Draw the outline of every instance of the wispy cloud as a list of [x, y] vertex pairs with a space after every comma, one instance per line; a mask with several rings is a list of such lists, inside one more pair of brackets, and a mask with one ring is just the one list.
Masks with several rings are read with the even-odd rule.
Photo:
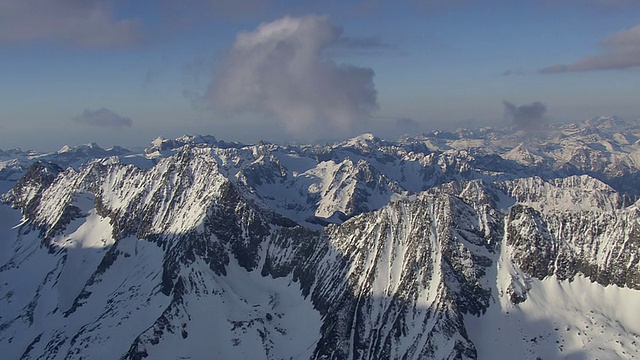
[[43, 41], [54, 41], [77, 47], [104, 47], [128, 45], [134, 43], [138, 37], [138, 21], [134, 19], [117, 19], [114, 14], [112, 1], [104, 0], [1, 0], [0, 5], [0, 45], [29, 43]]
[[555, 65], [544, 68], [539, 71], [543, 73], [580, 72], [619, 69], [625, 69], [640, 66], [640, 24], [629, 29], [621, 31], [614, 34], [600, 42], [600, 45], [606, 49], [605, 54], [587, 56], [571, 64], [565, 65]]
[[255, 31], [240, 33], [221, 66], [217, 68], [215, 79], [205, 96], [217, 109], [231, 114], [246, 111], [255, 111], [278, 119], [284, 128], [290, 133], [297, 136], [313, 134], [324, 136], [340, 131], [346, 131], [367, 120], [373, 110], [377, 108], [377, 95], [373, 81], [374, 73], [372, 69], [337, 63], [326, 56], [325, 50], [342, 42], [341, 29], [331, 24], [327, 17], [315, 16], [287, 17], [261, 25]]
[[85, 109], [83, 113], [72, 119], [77, 123], [92, 126], [106, 128], [113, 128], [132, 127], [132, 119], [120, 115], [106, 108], [102, 108], [96, 111]]
[[543, 103], [539, 102], [517, 106], [512, 103], [507, 101], [503, 101], [505, 116], [514, 125], [526, 130], [534, 130], [539, 128], [546, 120], [545, 116], [547, 108]]

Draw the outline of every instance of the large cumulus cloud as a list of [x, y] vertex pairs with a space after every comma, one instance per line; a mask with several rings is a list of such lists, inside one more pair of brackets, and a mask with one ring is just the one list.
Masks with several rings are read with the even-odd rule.
[[206, 98], [211, 101], [217, 110], [230, 114], [247, 111], [255, 112], [261, 116], [277, 119], [286, 131], [296, 136], [307, 135], [313, 130], [319, 137], [335, 131], [345, 131], [366, 121], [377, 106], [377, 95], [373, 81], [374, 73], [372, 69], [345, 64], [339, 64], [327, 57], [327, 49], [338, 46], [344, 46], [344, 40], [341, 36], [342, 30], [331, 23], [327, 17], [317, 16], [288, 17], [260, 25], [255, 31], [238, 33], [234, 44], [215, 72], [215, 77], [206, 94]]

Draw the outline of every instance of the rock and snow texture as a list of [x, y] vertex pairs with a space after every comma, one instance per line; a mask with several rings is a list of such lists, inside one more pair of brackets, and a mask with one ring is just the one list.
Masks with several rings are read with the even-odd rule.
[[582, 125], [563, 125], [533, 136], [509, 130], [486, 129], [427, 134], [390, 143], [367, 134], [330, 146], [245, 145], [220, 141], [210, 136], [187, 136], [174, 140], [158, 138], [140, 155], [117, 148], [103, 151], [94, 144], [43, 155], [15, 150], [0, 153], [0, 184], [5, 193], [0, 204], [0, 348], [7, 359], [151, 358], [344, 359], [436, 359], [637, 358], [640, 351], [640, 328], [635, 320], [640, 312], [640, 211], [638, 177], [640, 126], [610, 117], [593, 119]]

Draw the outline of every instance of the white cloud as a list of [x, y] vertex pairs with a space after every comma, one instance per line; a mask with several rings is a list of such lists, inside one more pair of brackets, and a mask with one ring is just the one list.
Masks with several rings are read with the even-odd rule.
[[342, 131], [347, 131], [357, 125], [367, 121], [372, 111], [377, 108], [377, 95], [373, 81], [374, 73], [372, 69], [337, 63], [326, 57], [324, 50], [333, 46], [341, 46], [341, 29], [331, 24], [327, 17], [307, 16], [297, 18], [287, 17], [261, 25], [254, 31], [238, 33], [234, 44], [216, 71], [214, 81], [207, 90], [206, 98], [211, 101], [216, 109], [229, 114], [250, 111], [278, 119], [285, 130], [296, 136], [308, 136], [311, 132], [318, 137]]
[[640, 24], [630, 29], [621, 31], [614, 34], [599, 43], [607, 50], [603, 55], [594, 55], [585, 57], [571, 64], [565, 65], [555, 65], [544, 68], [539, 72], [546, 73], [579, 72], [630, 68], [640, 66]]
[[0, 45], [28, 43], [42, 41], [55, 41], [74, 46], [83, 47], [99, 47], [128, 45], [136, 41], [138, 35], [137, 28], [138, 22], [134, 19], [117, 20], [113, 14], [112, 1], [102, 0], [1, 0], [0, 4]]
[[96, 111], [85, 109], [81, 115], [73, 119], [75, 122], [96, 127], [109, 128], [113, 128], [128, 127], [132, 126], [132, 119], [124, 117], [106, 108], [102, 108]]

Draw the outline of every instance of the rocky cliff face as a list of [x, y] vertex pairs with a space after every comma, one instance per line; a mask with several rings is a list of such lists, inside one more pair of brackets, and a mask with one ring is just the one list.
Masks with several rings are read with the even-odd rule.
[[[552, 159], [560, 150], [549, 141], [531, 140], [498, 153], [472, 145], [493, 143], [490, 134], [434, 134], [390, 144], [367, 134], [332, 147], [284, 147], [268, 144], [227, 146], [210, 137], [177, 139], [178, 148], [171, 150], [172, 141], [159, 141], [146, 153], [153, 165], [144, 168], [112, 156], [65, 169], [47, 161], [35, 162], [3, 197], [1, 231], [3, 240], [0, 270], [0, 341], [9, 358], [200, 358], [433, 359], [479, 358], [499, 355], [484, 342], [492, 331], [537, 331], [535, 341], [517, 342], [524, 358], [544, 355], [561, 358], [568, 351], [579, 351], [587, 340], [606, 351], [630, 358], [639, 350], [640, 331], [624, 317], [638, 310], [637, 303], [614, 311], [607, 307], [623, 294], [625, 304], [640, 299], [639, 212], [633, 193], [602, 181], [616, 176], [607, 162], [574, 176]], [[575, 328], [590, 315], [567, 316], [586, 304], [563, 310], [546, 326], [529, 326], [545, 300], [572, 303], [572, 284], [583, 284], [582, 279], [590, 279], [589, 292], [616, 287], [615, 296], [606, 291], [599, 298], [602, 306], [580, 312], [608, 320], [596, 343], [588, 326], [569, 336], [558, 333], [560, 328]], [[590, 133], [620, 144], [609, 156], [631, 162], [636, 156], [628, 133], [623, 140], [610, 123], [595, 122]], [[557, 135], [562, 143], [578, 142], [584, 135]], [[563, 290], [552, 293], [548, 284], [561, 284]], [[629, 165], [620, 177], [636, 174]], [[509, 343], [502, 357], [513, 356]], [[532, 168], [545, 176], [531, 176]]]

